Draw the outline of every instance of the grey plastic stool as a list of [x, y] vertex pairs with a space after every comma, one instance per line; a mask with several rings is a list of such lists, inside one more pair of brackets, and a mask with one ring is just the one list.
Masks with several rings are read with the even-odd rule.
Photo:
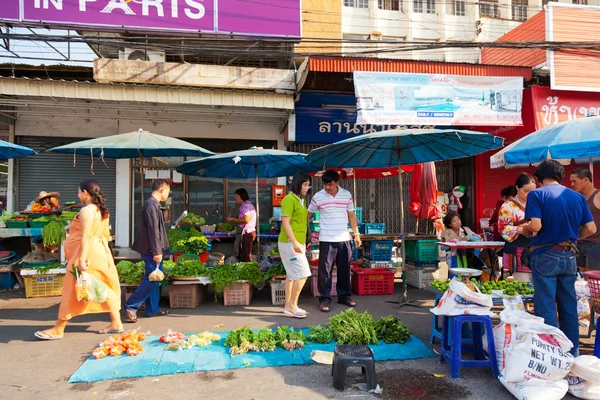
[[367, 383], [367, 390], [371, 390], [377, 388], [377, 382], [373, 352], [368, 346], [362, 345], [337, 345], [334, 350], [334, 355], [332, 369], [333, 385], [337, 390], [344, 391], [346, 371], [349, 366], [362, 366], [362, 374], [366, 375]]

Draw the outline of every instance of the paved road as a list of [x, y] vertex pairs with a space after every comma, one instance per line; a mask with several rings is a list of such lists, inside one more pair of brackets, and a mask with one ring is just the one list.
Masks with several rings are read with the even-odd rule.
[[[0, 399], [48, 399], [53, 400], [98, 399], [146, 399], [155, 398], [179, 400], [196, 398], [213, 399], [344, 399], [368, 399], [374, 397], [350, 386], [361, 381], [360, 375], [350, 374], [345, 393], [333, 390], [329, 366], [317, 365], [270, 368], [241, 369], [229, 371], [184, 374], [138, 379], [125, 379], [85, 384], [67, 384], [67, 380], [89, 355], [94, 346], [105, 338], [94, 333], [108, 324], [108, 315], [89, 315], [76, 318], [68, 327], [64, 340], [42, 342], [35, 339], [32, 332], [51, 326], [57, 314], [59, 298], [24, 299], [23, 292], [0, 292]], [[174, 310], [172, 315], [159, 318], [140, 318], [137, 325], [156, 334], [161, 334], [169, 328], [184, 332], [212, 331], [222, 329], [234, 329], [246, 325], [253, 329], [287, 324], [296, 327], [324, 324], [332, 314], [344, 310], [343, 306], [334, 304], [331, 314], [320, 313], [317, 308], [317, 301], [306, 293], [300, 301], [310, 314], [304, 321], [282, 317], [279, 307], [271, 305], [269, 288], [256, 292], [250, 307], [225, 307], [209, 300], [193, 310]], [[399, 398], [430, 399], [509, 399], [513, 398], [492, 375], [490, 371], [475, 369], [463, 370], [462, 379], [453, 383], [449, 378], [447, 365], [439, 364], [437, 357], [419, 360], [376, 363], [378, 374], [385, 378], [384, 382], [394, 382], [394, 376], [403, 377], [409, 386]], [[410, 297], [424, 307], [396, 310], [394, 305], [384, 302], [396, 296], [378, 296], [356, 297], [359, 312], [368, 311], [376, 317], [395, 315], [402, 319], [416, 336], [427, 341], [430, 329], [430, 314], [428, 310], [433, 304], [432, 295], [425, 291], [411, 290]], [[432, 383], [427, 383], [433, 374], [446, 374], [444, 378], [435, 378]], [[223, 324], [223, 328], [215, 329], [216, 324]], [[385, 385], [383, 398], [388, 398]], [[439, 391], [446, 393], [440, 398]], [[397, 293], [402, 286], [397, 284]]]

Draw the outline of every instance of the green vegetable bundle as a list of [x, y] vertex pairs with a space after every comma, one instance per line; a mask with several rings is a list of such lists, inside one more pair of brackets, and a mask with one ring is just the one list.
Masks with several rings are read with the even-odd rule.
[[143, 261], [136, 263], [129, 261], [124, 260], [119, 262], [116, 266], [119, 277], [119, 282], [130, 285], [138, 285], [142, 280], [145, 273], [145, 265]]
[[283, 276], [287, 275], [286, 271], [282, 262], [279, 262], [271, 267], [266, 273], [267, 278], [270, 278], [274, 276]]
[[229, 233], [235, 231], [236, 227], [236, 224], [232, 223], [218, 223], [216, 227], [216, 231], [219, 232]]
[[403, 344], [407, 342], [412, 335], [409, 331], [407, 327], [403, 324], [401, 320], [393, 316], [389, 316], [387, 317], [383, 317], [375, 323], [375, 331], [379, 339], [389, 344], [396, 343]]
[[60, 246], [62, 242], [66, 237], [65, 222], [63, 219], [53, 216], [52, 216], [49, 223], [42, 229], [42, 238], [44, 247], [48, 248]]
[[318, 343], [325, 344], [331, 343], [334, 339], [332, 331], [328, 328], [320, 325], [316, 325], [311, 327], [307, 336], [308, 340]]
[[238, 281], [247, 281], [252, 284], [255, 285], [265, 280], [265, 275], [260, 270], [260, 266], [255, 262], [243, 262], [245, 263], [228, 264], [218, 265], [208, 271], [212, 285], [215, 291], [215, 302], [223, 293], [224, 287]]
[[361, 314], [356, 312], [354, 307], [330, 318], [328, 325], [339, 345], [340, 344], [365, 345], [370, 344], [377, 344], [378, 340], [375, 330], [375, 325], [372, 316], [366, 312]]
[[208, 240], [202, 233], [201, 236], [197, 236], [189, 237], [188, 239], [177, 242], [176, 247], [178, 249], [182, 249], [188, 254], [193, 254], [198, 255], [204, 252], [208, 247]]
[[231, 331], [227, 338], [225, 342], [225, 346], [230, 348], [230, 354], [243, 354], [249, 351], [259, 351], [258, 347], [255, 343], [255, 335], [253, 331], [245, 325], [244, 327]]
[[208, 276], [209, 272], [208, 268], [200, 261], [191, 261], [181, 264], [176, 264], [168, 270], [169, 277], [191, 277]]
[[287, 350], [299, 349], [303, 347], [306, 341], [306, 337], [302, 331], [295, 331], [294, 329], [287, 326], [281, 326], [276, 328], [275, 334], [274, 334], [277, 345]]
[[168, 243], [171, 250], [178, 250], [183, 251], [183, 248], [178, 248], [178, 242], [187, 240], [190, 236], [189, 232], [184, 231], [180, 229], [169, 229], [167, 232]]

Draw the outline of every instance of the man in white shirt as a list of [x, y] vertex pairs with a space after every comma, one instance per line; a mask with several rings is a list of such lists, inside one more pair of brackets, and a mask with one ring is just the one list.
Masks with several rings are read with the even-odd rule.
[[337, 264], [337, 285], [338, 303], [355, 308], [356, 304], [351, 298], [351, 279], [350, 262], [352, 254], [351, 237], [348, 231], [348, 222], [350, 222], [352, 229], [355, 233], [354, 240], [357, 247], [361, 247], [361, 240], [359, 235], [351, 192], [339, 187], [339, 174], [331, 169], [323, 174], [322, 179], [325, 188], [314, 195], [308, 208], [308, 219], [310, 220], [313, 214], [319, 210], [320, 217], [318, 283], [320, 311], [325, 312], [330, 312], [333, 263]]

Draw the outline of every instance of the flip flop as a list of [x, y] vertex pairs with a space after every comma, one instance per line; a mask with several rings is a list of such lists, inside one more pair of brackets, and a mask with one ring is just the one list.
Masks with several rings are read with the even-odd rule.
[[329, 304], [325, 303], [321, 303], [319, 306], [319, 310], [322, 312], [330, 312], [330, 308]]
[[135, 323], [137, 322], [137, 313], [131, 310], [125, 308], [125, 310], [126, 322]]
[[346, 299], [338, 301], [339, 304], [341, 304], [345, 305], [349, 307], [356, 307], [356, 302], [353, 301], [349, 298]]
[[63, 336], [55, 336], [45, 331], [38, 331], [33, 334], [39, 339], [42, 340], [58, 340], [63, 338]]
[[122, 328], [118, 330], [105, 328], [99, 331], [98, 330], [98, 334], [104, 335], [109, 334], [109, 335], [118, 334], [125, 332], [125, 330], [126, 329]]
[[283, 313], [287, 316], [288, 316], [300, 319], [308, 317], [307, 316], [306, 314], [299, 313], [298, 311], [294, 312], [292, 312], [288, 310], [283, 310]]
[[151, 316], [148, 317], [156, 317], [165, 316], [170, 314], [170, 311], [166, 310], [162, 310]]

